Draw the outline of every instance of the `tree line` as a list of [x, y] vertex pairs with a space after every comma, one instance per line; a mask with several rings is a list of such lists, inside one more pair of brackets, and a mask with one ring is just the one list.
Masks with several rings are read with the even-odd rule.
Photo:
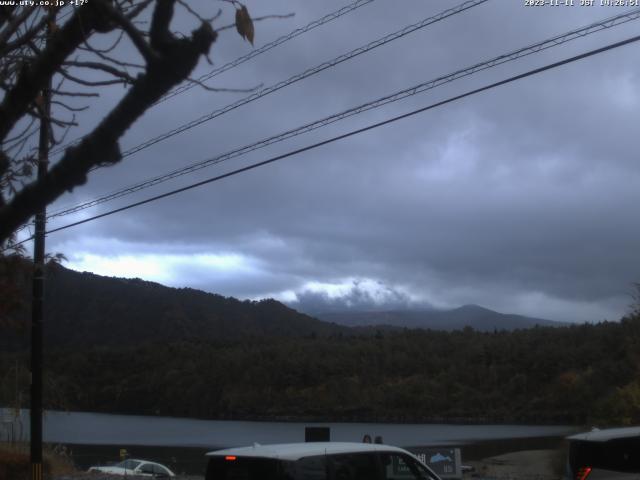
[[[240, 340], [156, 342], [124, 347], [61, 348], [45, 353], [46, 402], [49, 408], [129, 414], [165, 415], [217, 419], [252, 419], [423, 422], [435, 421], [600, 424], [640, 424], [640, 317], [637, 312], [620, 321], [555, 328], [541, 327], [514, 331], [478, 332], [470, 328], [452, 332], [421, 330], [381, 331], [374, 335], [336, 333], [326, 336], [312, 334], [301, 337], [245, 337]], [[28, 388], [24, 353], [0, 354], [0, 370], [3, 374], [0, 405], [13, 405], [19, 389], [23, 406], [27, 406]]]

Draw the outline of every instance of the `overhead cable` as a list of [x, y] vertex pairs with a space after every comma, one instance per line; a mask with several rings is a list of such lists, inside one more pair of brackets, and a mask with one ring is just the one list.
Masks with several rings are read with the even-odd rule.
[[562, 44], [575, 39], [579, 38], [640, 18], [640, 8], [636, 10], [605, 19], [570, 31], [531, 45], [513, 51], [413, 86], [349, 109], [244, 146], [233, 150], [166, 173], [129, 186], [71, 207], [59, 210], [49, 215], [49, 219], [67, 215], [122, 197], [167, 181], [231, 159], [302, 134], [307, 133], [347, 118], [403, 99], [470, 75]]
[[[248, 61], [253, 58], [318, 27], [334, 20], [361, 7], [373, 2], [375, 0], [357, 0], [345, 6], [307, 24], [260, 47], [219, 67], [214, 69], [208, 73], [199, 77], [195, 83], [189, 83], [175, 88], [152, 105], [156, 105], [189, 90], [198, 84], [208, 80]], [[79, 143], [85, 137], [81, 137], [64, 145], [52, 150], [51, 154], [54, 155], [62, 152], [72, 145]]]
[[403, 37], [409, 34], [484, 3], [489, 0], [468, 0], [459, 5], [427, 18], [348, 52], [275, 84], [260, 90], [243, 98], [182, 125], [144, 142], [121, 153], [123, 158], [129, 156], [176, 135], [184, 132], [247, 104], [328, 69]]
[[[342, 140], [395, 122], [485, 91], [535, 75], [568, 64], [636, 42], [640, 41], [640, 34], [628, 39], [611, 44], [556, 62], [508, 78], [449, 98], [395, 117], [321, 141], [247, 166], [158, 195], [106, 212], [47, 231], [46, 234], [50, 234], [80, 225], [165, 198], [208, 184], [276, 162], [322, 146]], [[15, 244], [11, 248], [33, 239], [29, 238]]]
[[[273, 41], [268, 43], [263, 46], [253, 50], [247, 54], [214, 69], [208, 73], [199, 77], [197, 81], [201, 83], [214, 77], [278, 46], [320, 26], [353, 11], [374, 1], [375, 0], [357, 0], [352, 3], [311, 22], [305, 26], [294, 30], [288, 34], [280, 37]], [[198, 83], [189, 83], [178, 87], [168, 93], [155, 104], [160, 103], [195, 87]]]

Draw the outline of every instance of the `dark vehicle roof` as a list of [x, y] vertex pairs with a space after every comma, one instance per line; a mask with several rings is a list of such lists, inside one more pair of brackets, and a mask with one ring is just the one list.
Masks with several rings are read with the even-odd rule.
[[604, 442], [616, 439], [634, 437], [640, 437], [640, 427], [628, 427], [624, 428], [619, 428], [605, 429], [601, 430], [596, 428], [588, 432], [578, 434], [567, 437], [568, 440], [576, 440], [594, 442]]

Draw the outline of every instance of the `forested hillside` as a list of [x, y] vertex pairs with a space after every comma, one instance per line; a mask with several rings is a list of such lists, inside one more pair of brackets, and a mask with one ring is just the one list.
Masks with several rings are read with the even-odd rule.
[[[541, 327], [513, 332], [480, 333], [469, 329], [453, 332], [410, 330], [365, 336], [334, 335], [240, 340], [229, 342], [194, 341], [171, 343], [150, 343], [138, 346], [62, 349], [46, 352], [47, 403], [49, 407], [91, 411], [170, 415], [208, 418], [362, 420], [389, 421], [486, 421], [616, 424], [640, 423], [640, 319], [637, 315], [619, 322], [556, 328]], [[0, 404], [11, 404], [15, 396], [13, 366], [26, 360], [22, 353], [1, 355], [0, 371], [4, 373]], [[19, 377], [22, 393], [27, 391], [27, 378], [23, 369]]]
[[[191, 339], [226, 340], [243, 338], [247, 336], [279, 336], [324, 335], [345, 331], [346, 328], [318, 320], [297, 312], [274, 300], [244, 301], [188, 288], [172, 288], [148, 281], [100, 276], [86, 272], [80, 273], [52, 263], [48, 267], [47, 282], [45, 292], [45, 314], [44, 331], [47, 347], [100, 345], [119, 346], [139, 345], [144, 343]], [[28, 337], [13, 328], [5, 328], [0, 322], [0, 349], [15, 350], [27, 347]], [[13, 314], [17, 319], [13, 324], [26, 324], [30, 294], [30, 284], [23, 280], [21, 287], [23, 302], [27, 307]]]

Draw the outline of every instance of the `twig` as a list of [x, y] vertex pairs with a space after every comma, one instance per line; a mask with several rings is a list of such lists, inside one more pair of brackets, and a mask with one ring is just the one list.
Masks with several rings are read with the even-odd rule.
[[127, 83], [132, 83], [135, 79], [126, 72], [117, 69], [113, 67], [99, 62], [79, 61], [67, 61], [63, 64], [80, 68], [86, 68], [96, 70], [100, 70], [105, 72], [115, 77], [119, 78], [123, 80]]
[[186, 80], [199, 86], [208, 91], [216, 92], [239, 93], [251, 93], [263, 87], [265, 85], [262, 83], [254, 87], [242, 89], [240, 88], [225, 88], [211, 87], [206, 85], [198, 79], [187, 78]]

